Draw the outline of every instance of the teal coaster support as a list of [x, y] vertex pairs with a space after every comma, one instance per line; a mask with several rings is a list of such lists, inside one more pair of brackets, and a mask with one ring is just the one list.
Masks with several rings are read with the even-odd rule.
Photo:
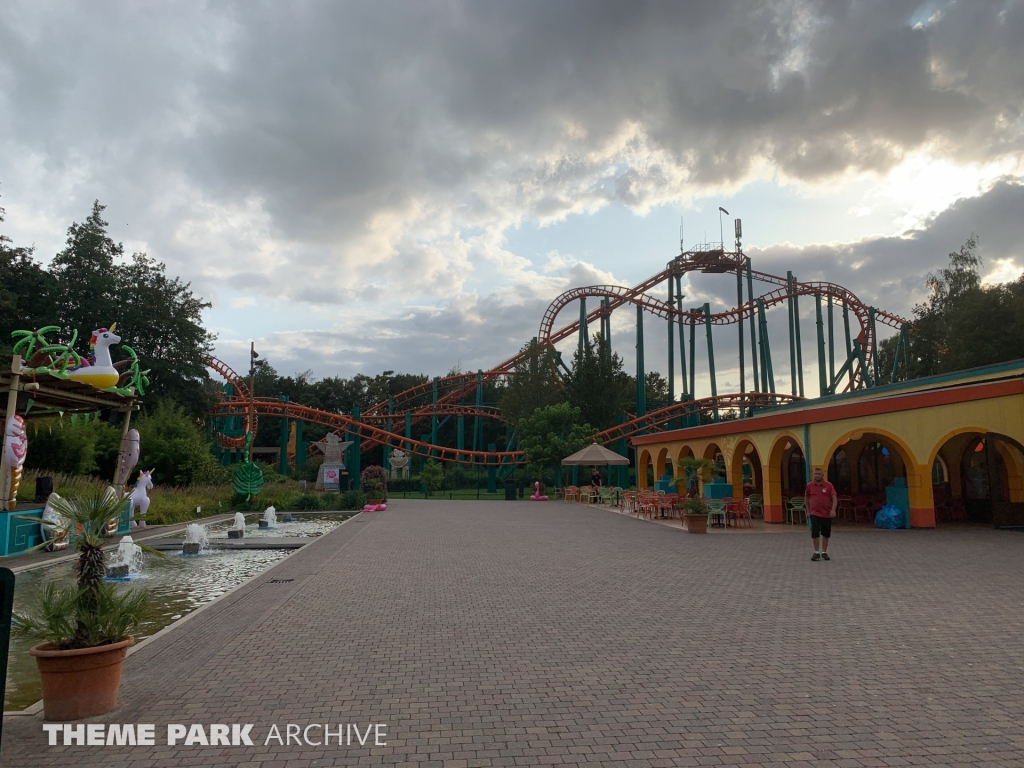
[[[349, 448], [351, 459], [351, 463], [347, 465], [350, 475], [351, 488], [357, 491], [360, 487], [361, 461], [361, 437], [358, 430], [352, 433], [352, 437], [353, 445]], [[360, 409], [354, 406], [351, 411], [351, 418], [357, 422], [360, 422]]]
[[[496, 486], [497, 464], [497, 456], [487, 456], [487, 494], [493, 494], [497, 493]], [[496, 444], [488, 444], [487, 451], [492, 454], [496, 452]]]
[[636, 396], [636, 408], [637, 416], [641, 417], [646, 415], [646, 403], [645, 380], [643, 327], [643, 313], [642, 306], [637, 305], [636, 348], [637, 385]]

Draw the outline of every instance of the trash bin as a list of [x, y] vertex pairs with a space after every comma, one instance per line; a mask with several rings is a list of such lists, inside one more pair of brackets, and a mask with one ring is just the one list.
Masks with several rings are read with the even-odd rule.
[[507, 477], [504, 482], [505, 484], [505, 500], [512, 501], [516, 500], [516, 480], [512, 477]]

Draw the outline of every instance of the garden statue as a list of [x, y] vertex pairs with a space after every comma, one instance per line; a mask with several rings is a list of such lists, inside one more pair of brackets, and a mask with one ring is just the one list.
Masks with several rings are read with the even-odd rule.
[[121, 338], [112, 332], [116, 323], [109, 329], [101, 328], [94, 331], [90, 340], [90, 357], [88, 361], [83, 360], [80, 366], [67, 370], [68, 375], [72, 380], [84, 382], [98, 389], [104, 389], [116, 386], [120, 377], [120, 373], [114, 366], [111, 359], [109, 349], [114, 344], [120, 343]]
[[136, 523], [135, 516], [135, 509], [139, 508], [139, 517], [143, 518], [147, 515], [150, 504], [150, 500], [148, 496], [148, 491], [153, 489], [153, 482], [151, 476], [152, 470], [140, 472], [135, 488], [130, 496], [130, 510], [129, 515], [130, 527], [146, 528], [146, 522], [144, 519]]
[[352, 445], [352, 441], [342, 441], [335, 433], [329, 433], [324, 440], [312, 444], [324, 452], [324, 461], [319, 470], [315, 486], [316, 490], [340, 490], [341, 473], [345, 468], [342, 458], [343, 452]]
[[391, 479], [395, 479], [400, 472], [404, 477], [408, 477], [408, 468], [409, 460], [406, 452], [400, 449], [394, 449], [389, 458], [389, 462], [391, 469]]
[[138, 430], [130, 429], [122, 439], [119, 454], [118, 473], [115, 479], [115, 485], [120, 490], [120, 494], [124, 496], [124, 489], [132, 472], [138, 461], [140, 453], [140, 440]]
[[27, 453], [27, 435], [23, 418], [15, 414], [7, 419], [5, 428], [2, 470], [2, 484], [0, 488], [3, 492], [2, 507], [8, 511], [14, 511], [18, 490], [22, 475], [22, 470]]

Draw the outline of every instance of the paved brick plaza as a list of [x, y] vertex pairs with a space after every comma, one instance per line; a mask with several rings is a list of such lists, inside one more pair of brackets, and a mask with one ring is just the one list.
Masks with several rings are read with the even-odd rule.
[[[694, 536], [601, 510], [557, 503], [396, 501], [388, 512], [356, 518], [132, 656], [126, 664], [119, 708], [98, 723], [157, 723], [157, 744], [165, 743], [166, 723], [253, 723], [254, 747], [47, 747], [40, 717], [7, 718], [3, 735], [4, 765], [191, 766], [214, 765], [277, 766], [409, 764], [424, 766], [583, 765], [621, 766], [736, 765], [892, 766], [914, 764], [1022, 766], [1024, 756], [1024, 534], [978, 529], [896, 532], [836, 531], [833, 562], [811, 563], [807, 534]], [[262, 746], [271, 725], [386, 722], [388, 747]]]

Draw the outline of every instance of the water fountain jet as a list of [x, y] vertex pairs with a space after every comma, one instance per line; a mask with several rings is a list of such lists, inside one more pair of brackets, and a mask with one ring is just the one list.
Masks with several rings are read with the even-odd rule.
[[276, 528], [276, 511], [274, 507], [270, 506], [265, 510], [263, 518], [259, 522], [259, 528]]
[[241, 512], [237, 512], [234, 517], [234, 526], [227, 531], [229, 538], [235, 538], [239, 539], [244, 537], [245, 523], [245, 515]]
[[204, 526], [194, 523], [192, 523], [186, 526], [185, 537], [182, 549], [182, 554], [187, 555], [197, 555], [209, 547], [209, 536], [208, 529]]
[[131, 536], [126, 535], [120, 541], [117, 549], [111, 555], [105, 571], [106, 579], [124, 579], [140, 575], [144, 559], [144, 555], [141, 547], [133, 542]]

